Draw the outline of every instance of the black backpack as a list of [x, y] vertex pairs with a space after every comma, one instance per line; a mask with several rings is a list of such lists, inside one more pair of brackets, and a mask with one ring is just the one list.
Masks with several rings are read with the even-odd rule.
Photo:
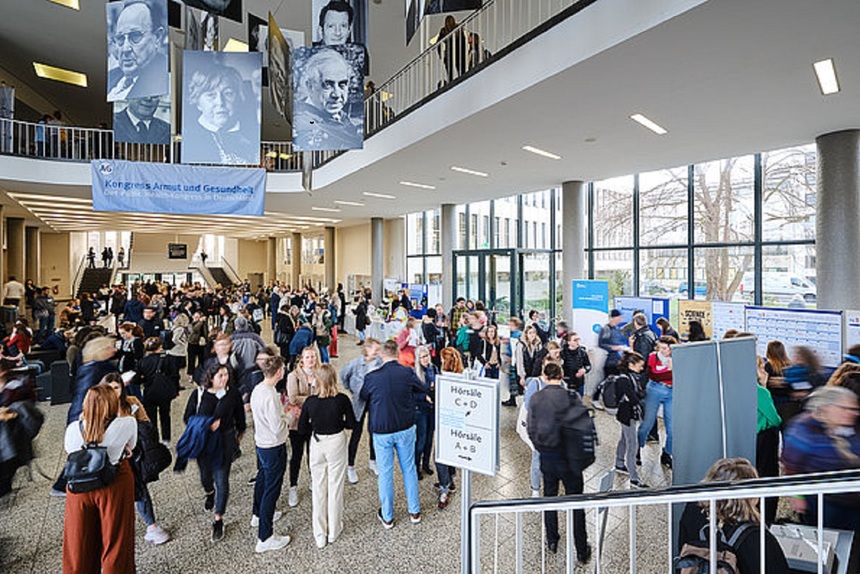
[[593, 420], [594, 410], [585, 406], [576, 392], [569, 394], [570, 406], [563, 414], [560, 421], [562, 443], [564, 447], [568, 463], [574, 470], [583, 471], [596, 461], [596, 448], [599, 442], [595, 425]]
[[156, 370], [148, 377], [146, 377], [144, 387], [144, 397], [148, 402], [159, 403], [170, 400], [176, 395], [176, 384], [167, 373], [164, 368], [165, 362], [165, 356], [161, 355], [158, 359]]
[[[699, 533], [699, 540], [684, 545], [679, 556], [674, 559], [674, 573], [679, 574], [710, 574], [710, 548], [707, 534], [709, 526], [704, 524]], [[748, 574], [740, 571], [738, 565], [737, 550], [742, 542], [753, 532], [753, 523], [746, 523], [739, 526], [728, 540], [720, 528], [716, 529], [719, 536], [717, 543], [717, 567], [716, 574]]]
[[600, 398], [604, 406], [609, 409], [613, 409], [618, 408], [619, 404], [618, 387], [618, 375], [610, 375], [599, 384], [595, 396]]
[[140, 476], [145, 483], [150, 483], [158, 479], [161, 472], [169, 467], [172, 462], [172, 456], [167, 446], [159, 442], [156, 428], [148, 421], [138, 421], [138, 443], [133, 459], [139, 470]]
[[[76, 494], [90, 492], [109, 485], [115, 480], [118, 469], [118, 465], [111, 464], [106, 447], [93, 442], [84, 444], [80, 450], [68, 454], [64, 469], [68, 490]], [[83, 424], [80, 423], [81, 431], [83, 435]]]

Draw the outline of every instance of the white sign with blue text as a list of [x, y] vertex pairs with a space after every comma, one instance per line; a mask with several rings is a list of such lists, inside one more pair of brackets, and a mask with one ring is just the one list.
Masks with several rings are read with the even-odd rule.
[[436, 460], [441, 463], [491, 476], [495, 475], [499, 462], [499, 406], [500, 402], [498, 381], [487, 379], [469, 379], [463, 376], [439, 375], [436, 381]]

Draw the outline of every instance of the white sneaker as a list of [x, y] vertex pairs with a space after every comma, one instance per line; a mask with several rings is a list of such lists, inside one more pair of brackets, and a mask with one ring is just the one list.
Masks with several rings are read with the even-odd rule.
[[289, 535], [281, 536], [272, 535], [265, 541], [257, 540], [255, 548], [256, 553], [263, 553], [269, 551], [278, 550], [284, 548], [290, 543], [291, 539]]
[[533, 489], [532, 491], [531, 489], [531, 497], [534, 498], [540, 498], [540, 491], [538, 490]]
[[[259, 518], [257, 515], [253, 515], [250, 523], [251, 527], [259, 527]], [[273, 515], [272, 523], [277, 522], [282, 516], [282, 511], [275, 511]]]
[[378, 476], [378, 474], [377, 465], [375, 460], [370, 460], [369, 463], [369, 468], [374, 474], [374, 475]]
[[349, 483], [354, 484], [359, 482], [358, 476], [354, 466], [349, 466], [347, 469], [347, 476]]
[[324, 535], [315, 535], [315, 540], [317, 548], [321, 549], [325, 547], [327, 543], [327, 537]]
[[296, 507], [298, 504], [298, 498], [297, 487], [293, 486], [289, 488], [288, 499], [288, 505], [291, 507]]
[[147, 528], [144, 540], [152, 543], [155, 545], [159, 545], [165, 543], [170, 540], [169, 534], [160, 527], [160, 526], [156, 525], [151, 528]]
[[171, 446], [171, 442], [168, 440], [162, 440], [161, 443], [162, 444], [168, 448], [172, 447]]

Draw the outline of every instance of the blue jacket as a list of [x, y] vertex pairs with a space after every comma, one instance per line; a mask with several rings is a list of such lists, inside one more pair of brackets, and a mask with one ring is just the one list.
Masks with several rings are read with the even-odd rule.
[[142, 314], [145, 307], [141, 301], [137, 299], [130, 299], [125, 305], [123, 311], [123, 320], [126, 322], [131, 322], [136, 324], [143, 318]]
[[204, 458], [208, 461], [213, 469], [221, 469], [222, 461], [221, 432], [210, 432], [210, 427], [214, 420], [212, 416], [192, 415], [188, 420], [186, 428], [176, 445], [176, 461], [174, 467], [174, 472], [181, 472], [185, 470], [189, 459]]
[[606, 365], [616, 365], [621, 358], [621, 352], [611, 349], [615, 346], [620, 346], [624, 347], [629, 346], [629, 342], [619, 327], [606, 324], [600, 330], [598, 342], [600, 348], [604, 349], [608, 354], [606, 361]]
[[85, 396], [88, 390], [99, 383], [105, 375], [112, 373], [117, 371], [115, 364], [109, 360], [93, 361], [86, 363], [78, 368], [75, 378], [71, 381], [72, 389], [72, 396], [67, 418], [67, 425], [79, 419], [82, 412], [83, 404]]
[[290, 342], [289, 349], [290, 356], [295, 356], [300, 355], [303, 349], [313, 344], [314, 340], [314, 334], [310, 327], [304, 326], [297, 330]]
[[426, 401], [427, 387], [422, 383], [413, 370], [401, 365], [395, 360], [389, 360], [376, 370], [366, 374], [360, 393], [360, 398], [366, 401], [369, 413], [368, 431], [375, 434], [388, 434], [406, 430], [415, 424], [415, 413], [417, 401]]

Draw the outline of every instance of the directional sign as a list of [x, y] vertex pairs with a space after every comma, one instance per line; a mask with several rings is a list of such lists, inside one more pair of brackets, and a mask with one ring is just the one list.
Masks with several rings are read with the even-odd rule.
[[490, 379], [470, 379], [463, 377], [447, 375], [440, 375], [436, 382], [436, 460], [441, 463], [491, 476], [495, 475], [498, 467], [499, 427], [499, 392], [498, 381]]

